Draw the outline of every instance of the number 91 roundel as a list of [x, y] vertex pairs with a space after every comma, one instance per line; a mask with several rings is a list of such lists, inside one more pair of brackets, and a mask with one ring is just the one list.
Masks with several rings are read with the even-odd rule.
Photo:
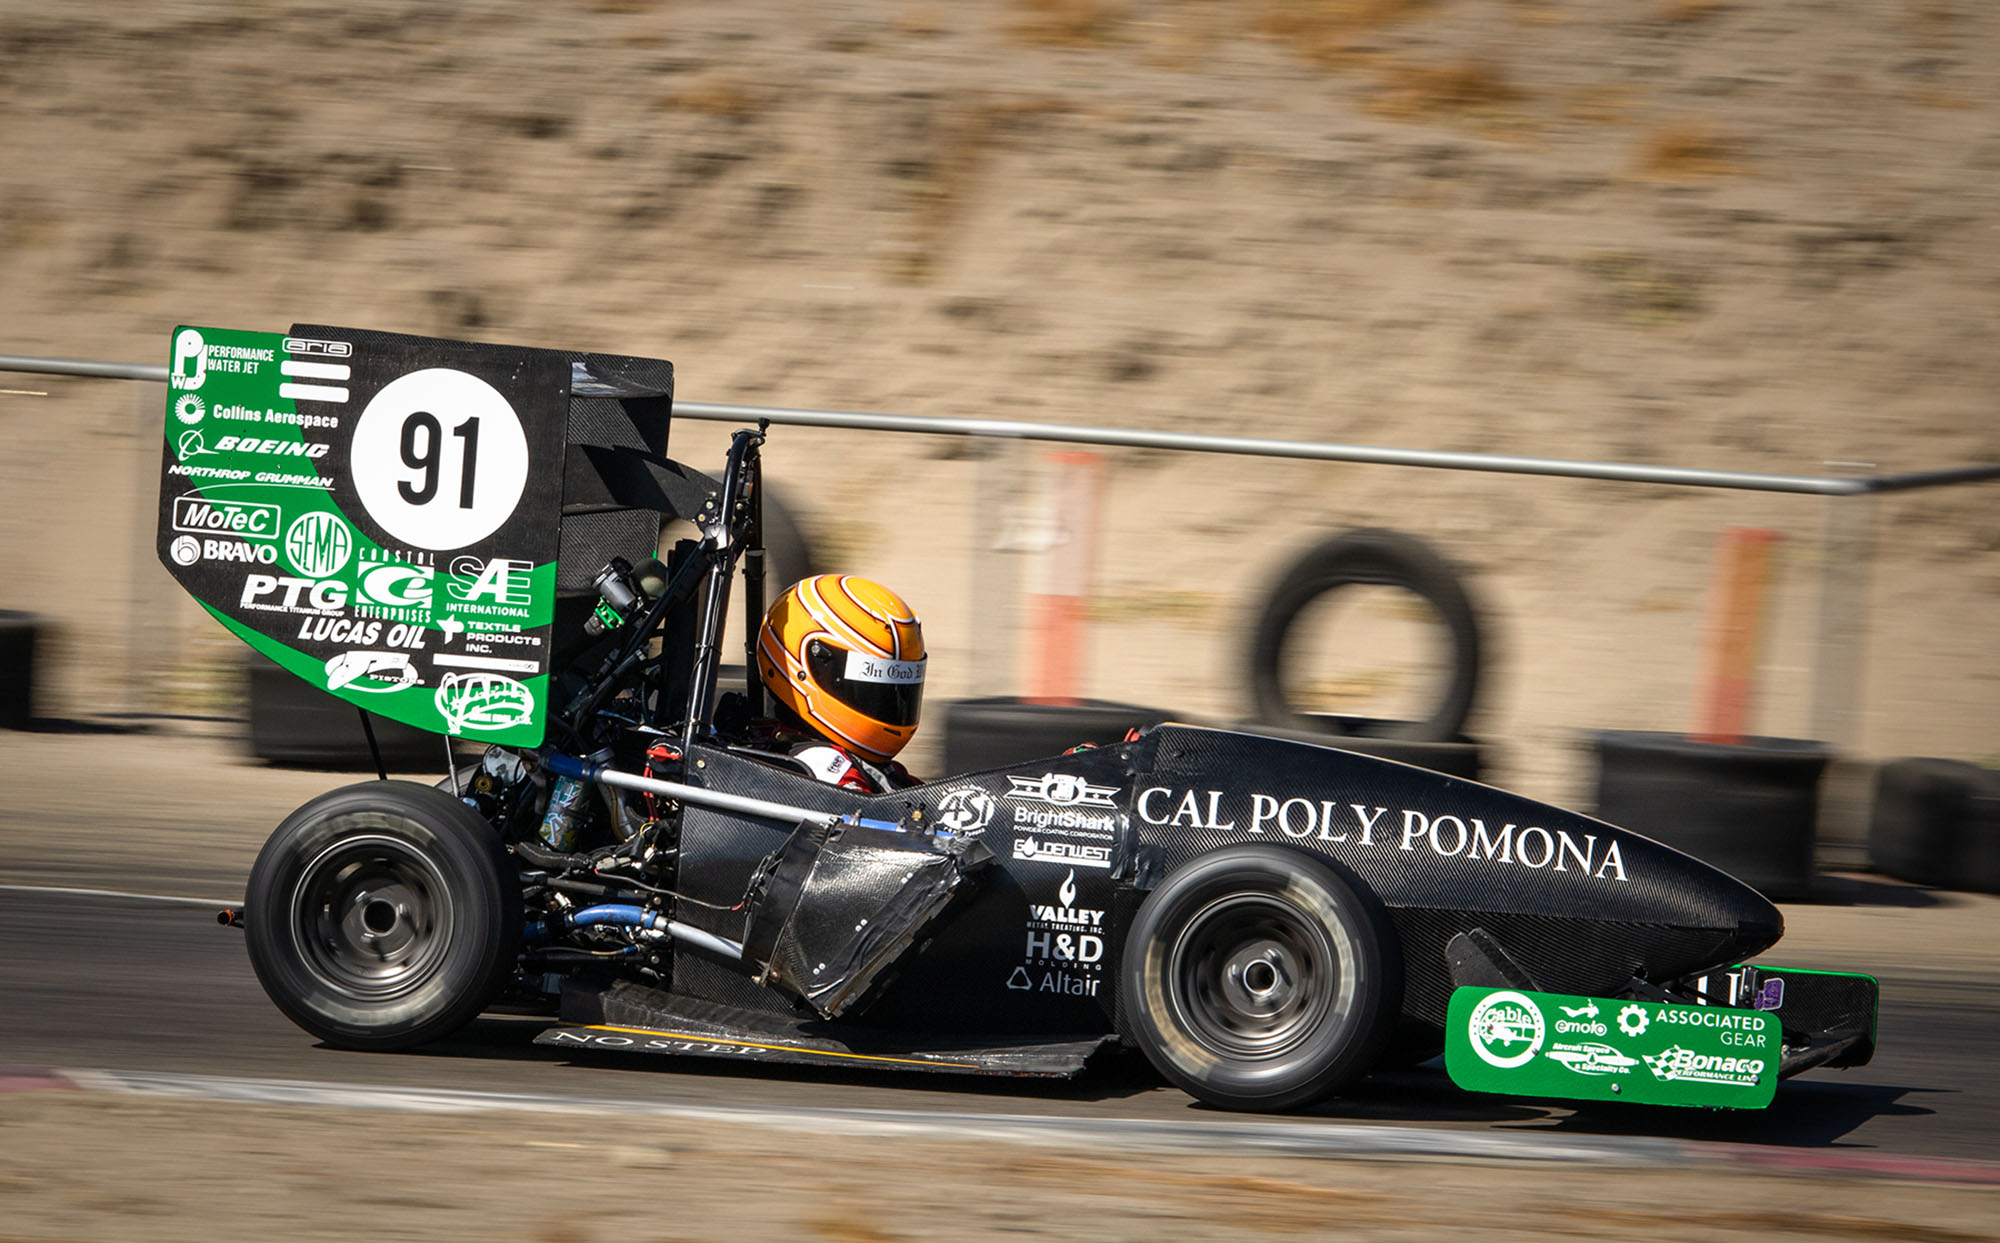
[[432, 367], [406, 374], [385, 385], [370, 401], [354, 427], [350, 453], [351, 481], [369, 516], [394, 538], [416, 548], [442, 551], [466, 547], [496, 532], [513, 513], [527, 481], [529, 452], [520, 421], [507, 399], [486, 381], [462, 371]]

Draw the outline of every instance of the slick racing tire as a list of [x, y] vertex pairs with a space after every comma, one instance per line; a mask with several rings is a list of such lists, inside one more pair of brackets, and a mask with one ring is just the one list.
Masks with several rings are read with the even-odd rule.
[[329, 791], [299, 808], [271, 835], [251, 871], [244, 927], [253, 970], [272, 1001], [302, 1029], [337, 1047], [372, 1050], [404, 1049], [442, 1037], [468, 1022], [484, 1008], [512, 968], [522, 935], [519, 882], [497, 837], [471, 810], [443, 792], [412, 783], [375, 781]]
[[1205, 1104], [1233, 1110], [1278, 1111], [1311, 1105], [1373, 1069], [1401, 1008], [1400, 960], [1387, 919], [1372, 894], [1324, 859], [1285, 847], [1245, 844], [1197, 857], [1175, 872], [1144, 901], [1130, 929], [1120, 968], [1129, 1037], [1166, 1078]]
[[1287, 647], [1292, 631], [1309, 606], [1330, 593], [1357, 586], [1384, 586], [1411, 593], [1426, 602], [1447, 635], [1450, 665], [1427, 712], [1416, 719], [1383, 723], [1378, 737], [1448, 742], [1459, 736], [1471, 712], [1480, 675], [1481, 643], [1477, 615], [1458, 572], [1431, 545], [1410, 535], [1386, 529], [1370, 528], [1345, 532], [1310, 549], [1280, 575], [1253, 630], [1249, 658], [1249, 679], [1257, 719], [1273, 725], [1338, 734], [1344, 717], [1313, 712], [1297, 684], [1304, 676]]

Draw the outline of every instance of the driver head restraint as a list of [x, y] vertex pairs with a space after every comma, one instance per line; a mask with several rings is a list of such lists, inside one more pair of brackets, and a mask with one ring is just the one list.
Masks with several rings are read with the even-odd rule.
[[926, 665], [921, 626], [911, 607], [896, 593], [875, 581], [847, 575], [819, 575], [805, 578], [785, 591], [767, 612], [759, 631], [758, 668], [764, 684], [779, 703], [835, 744], [877, 762], [891, 759], [907, 744], [918, 722]]

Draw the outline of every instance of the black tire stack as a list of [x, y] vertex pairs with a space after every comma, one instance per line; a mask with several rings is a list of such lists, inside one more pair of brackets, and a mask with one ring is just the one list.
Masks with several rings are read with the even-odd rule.
[[1906, 758], [1883, 763], [1878, 770], [1868, 840], [1870, 862], [1876, 870], [1913, 883], [1951, 890], [2000, 893], [2000, 771], [1950, 759]]
[[44, 620], [36, 614], [10, 610], [0, 610], [0, 728], [21, 730], [30, 728], [37, 715], [35, 699], [35, 665], [39, 638], [44, 627]]

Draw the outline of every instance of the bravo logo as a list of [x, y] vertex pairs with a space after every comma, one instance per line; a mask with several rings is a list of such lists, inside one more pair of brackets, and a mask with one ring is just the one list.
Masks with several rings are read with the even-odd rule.
[[226, 534], [254, 540], [276, 540], [282, 520], [281, 510], [277, 505], [225, 500], [209, 500], [198, 494], [176, 496], [173, 501], [172, 520], [174, 530], [204, 534]]

